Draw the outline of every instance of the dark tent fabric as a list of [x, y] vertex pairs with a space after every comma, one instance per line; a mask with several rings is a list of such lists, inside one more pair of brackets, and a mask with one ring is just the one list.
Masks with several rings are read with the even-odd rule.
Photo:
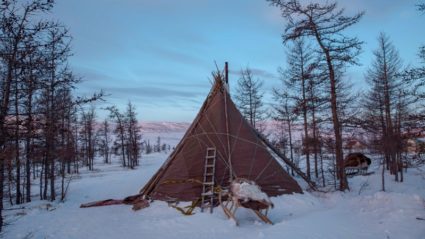
[[158, 171], [140, 192], [148, 199], [170, 201], [193, 201], [199, 199], [201, 194], [205, 160], [207, 148], [214, 147], [217, 153], [215, 171], [215, 184], [226, 188], [230, 183], [230, 172], [232, 172], [232, 178], [239, 177], [255, 181], [268, 196], [296, 193], [302, 193], [302, 190], [296, 181], [286, 172], [282, 166], [270, 152], [268, 148], [258, 136], [255, 131], [244, 118], [230, 98], [225, 85], [221, 79], [216, 79], [211, 91], [194, 121], [174, 151]]

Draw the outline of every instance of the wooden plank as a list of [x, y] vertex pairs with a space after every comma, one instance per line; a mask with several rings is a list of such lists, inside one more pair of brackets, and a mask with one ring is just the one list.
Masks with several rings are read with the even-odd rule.
[[256, 215], [266, 223], [273, 225], [273, 222], [265, 215], [259, 211], [257, 210], [253, 210]]

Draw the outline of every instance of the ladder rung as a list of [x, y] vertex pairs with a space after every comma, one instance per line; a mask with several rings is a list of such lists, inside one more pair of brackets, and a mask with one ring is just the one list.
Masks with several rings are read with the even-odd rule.
[[215, 165], [216, 159], [216, 148], [210, 147], [208, 147], [207, 150], [205, 158], [204, 170], [203, 187], [201, 195], [202, 199], [201, 206], [201, 210], [202, 212], [204, 208], [210, 208], [210, 209], [211, 214], [214, 206], [214, 197], [213, 188], [215, 183], [214, 182]]

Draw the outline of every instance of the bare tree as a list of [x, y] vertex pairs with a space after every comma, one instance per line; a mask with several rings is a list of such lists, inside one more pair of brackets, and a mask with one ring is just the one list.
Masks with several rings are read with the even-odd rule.
[[254, 76], [250, 68], [245, 68], [247, 69], [241, 70], [241, 77], [238, 81], [237, 93], [235, 97], [237, 104], [243, 115], [253, 127], [260, 131], [260, 132], [264, 131], [259, 122], [264, 119], [264, 115], [263, 104], [262, 100], [263, 94], [260, 88], [263, 86], [263, 82], [258, 79], [254, 79]]
[[125, 120], [125, 116], [114, 106], [113, 106], [105, 108], [110, 112], [110, 118], [115, 120], [115, 127], [114, 131], [113, 131], [116, 137], [116, 139], [114, 143], [115, 150], [120, 152], [122, 159], [121, 157], [123, 167], [127, 167], [126, 158], [126, 139]]
[[81, 149], [84, 156], [84, 161], [89, 170], [93, 170], [94, 168], [94, 162], [95, 152], [96, 140], [95, 129], [96, 117], [94, 105], [86, 111], [83, 109], [81, 113], [81, 131], [80, 133], [83, 146]]
[[[294, 164], [294, 153], [293, 136], [292, 131], [293, 133], [293, 124], [297, 117], [294, 111], [295, 106], [292, 99], [287, 92], [283, 92], [279, 89], [273, 89], [273, 94], [276, 103], [272, 105], [274, 109], [274, 117], [273, 115], [274, 120], [286, 125], [285, 129], [286, 129], [288, 133], [289, 153], [290, 159]], [[294, 176], [293, 168], [291, 168], [291, 174]], [[285, 87], [285, 84], [282, 85]]]
[[[61, 94], [80, 81], [76, 78], [72, 76], [68, 67], [67, 62], [68, 58], [70, 55], [70, 37], [67, 29], [61, 26], [57, 26], [47, 31], [47, 43], [44, 50], [45, 54], [45, 58], [46, 76], [42, 84], [42, 97], [40, 103], [45, 124], [44, 127], [45, 153], [45, 184], [49, 179], [50, 185], [50, 200], [56, 200], [55, 182], [56, 161], [58, 157], [57, 153], [57, 149], [59, 149], [59, 131], [60, 120], [59, 115], [55, 112], [59, 112], [61, 104], [59, 103], [62, 99]], [[47, 185], [45, 185], [45, 189], [42, 197], [47, 198]]]
[[371, 85], [373, 91], [372, 95], [379, 100], [374, 102], [369, 101], [369, 105], [372, 106], [378, 104], [376, 108], [380, 109], [379, 114], [381, 118], [381, 149], [384, 155], [387, 168], [391, 169], [391, 173], [396, 174], [396, 180], [398, 181], [398, 168], [397, 148], [399, 147], [397, 144], [398, 139], [395, 130], [395, 119], [397, 94], [402, 88], [402, 83], [401, 78], [397, 76], [401, 70], [401, 60], [396, 49], [391, 43], [385, 34], [381, 33], [378, 38], [379, 47], [374, 53], [375, 59], [367, 74], [367, 78]]
[[[61, 200], [66, 192], [65, 182], [66, 174], [65, 165], [68, 165], [68, 173], [71, 173], [69, 160], [75, 160], [76, 146], [74, 131], [75, 106], [100, 98], [103, 94], [98, 94], [89, 99], [83, 98], [74, 98], [71, 93], [72, 89], [79, 81], [72, 73], [68, 66], [70, 36], [66, 28], [58, 23], [48, 20], [45, 15], [53, 8], [54, 0], [31, 0], [27, 1], [13, 0], [0, 2], [0, 176], [0, 230], [3, 223], [2, 213], [4, 192], [8, 193], [10, 200], [14, 194], [17, 204], [31, 201], [31, 184], [38, 176], [40, 180], [40, 199], [56, 200], [56, 176], [61, 175]], [[7, 178], [5, 178], [5, 168], [7, 168]], [[5, 180], [7, 180], [7, 190], [5, 190]]]
[[[417, 122], [425, 121], [425, 81], [425, 45], [422, 45], [419, 49], [418, 55], [421, 62], [415, 67], [411, 67], [403, 72], [401, 75], [404, 81], [409, 83], [414, 86], [412, 87], [414, 90], [411, 94], [416, 97], [417, 105], [416, 103], [417, 108], [422, 108], [422, 111], [418, 112], [416, 116], [410, 117]], [[425, 3], [421, 3], [417, 5], [420, 12], [425, 12]], [[420, 125], [419, 128], [425, 128], [424, 125]]]
[[310, 101], [308, 93], [309, 81], [313, 81], [313, 72], [316, 65], [313, 53], [307, 44], [306, 45], [302, 38], [293, 42], [293, 45], [289, 48], [287, 56], [287, 62], [288, 66], [284, 69], [280, 69], [281, 74], [285, 85], [284, 89], [290, 92], [288, 96], [294, 100], [296, 104], [294, 110], [295, 113], [302, 116], [304, 133], [303, 140], [303, 151], [306, 157], [306, 174], [309, 179], [311, 178], [310, 146], [309, 144], [310, 140], [309, 129], [309, 117], [308, 119]]
[[[309, 105], [308, 109], [310, 113], [311, 120], [311, 129], [312, 133], [308, 145], [311, 147], [314, 158], [314, 169], [315, 177], [318, 178], [319, 176], [318, 161], [319, 161], [318, 157], [321, 152], [321, 147], [322, 145], [319, 128], [321, 123], [324, 121], [325, 115], [327, 115], [326, 110], [327, 105], [328, 107], [328, 101], [326, 95], [324, 95], [325, 89], [325, 78], [319, 73], [315, 73], [309, 78], [308, 83], [308, 93]], [[323, 168], [323, 164], [321, 159], [322, 182], [324, 181]]]
[[155, 150], [153, 151], [160, 152], [161, 150], [161, 138], [159, 135], [157, 138], [157, 142], [155, 146]]
[[97, 130], [98, 144], [100, 155], [104, 157], [104, 162], [107, 163], [111, 163], [110, 154], [110, 145], [112, 141], [111, 137], [111, 133], [110, 126], [108, 122], [109, 121], [105, 119], [102, 123], [98, 131]]
[[342, 31], [356, 23], [360, 20], [364, 13], [363, 12], [350, 17], [344, 16], [344, 9], [338, 9], [336, 2], [314, 3], [303, 5], [297, 0], [281, 1], [283, 0], [268, 0], [273, 5], [277, 6], [281, 9], [283, 17], [288, 21], [283, 36], [283, 41], [286, 42], [306, 37], [312, 38], [317, 44], [320, 50], [320, 54], [326, 62], [328, 79], [330, 92], [330, 101], [335, 141], [335, 152], [337, 164], [337, 173], [340, 180], [340, 190], [348, 189], [348, 185], [343, 167], [343, 161], [342, 138], [338, 113], [337, 108], [338, 103], [337, 92], [336, 67], [340, 68], [347, 64], [352, 64], [356, 63], [356, 58], [360, 52], [362, 43], [358, 39], [345, 36]]
[[[141, 128], [138, 124], [138, 121], [136, 117], [136, 113], [134, 105], [130, 101], [127, 106], [126, 117], [125, 122], [126, 120], [126, 126], [127, 136], [128, 136], [126, 145], [127, 145], [128, 164], [131, 169], [138, 165], [140, 154], [141, 156]], [[160, 150], [160, 139], [158, 136], [158, 150]]]
[[23, 3], [20, 7], [17, 0], [3, 1], [0, 4], [0, 46], [0, 55], [2, 74], [0, 85], [1, 85], [0, 120], [0, 232], [3, 224], [3, 218], [2, 216], [3, 204], [4, 174], [5, 160], [7, 148], [6, 144], [9, 139], [6, 125], [6, 121], [10, 108], [11, 93], [13, 84], [17, 79], [16, 75], [19, 71], [20, 66], [19, 62], [22, 57], [25, 50], [25, 42], [41, 31], [50, 27], [50, 24], [32, 19], [36, 15], [48, 11], [53, 7], [53, 2], [49, 1], [36, 0]]

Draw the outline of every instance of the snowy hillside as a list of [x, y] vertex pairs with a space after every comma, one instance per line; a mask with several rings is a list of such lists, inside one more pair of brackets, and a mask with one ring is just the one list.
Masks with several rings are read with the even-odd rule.
[[190, 123], [184, 122], [146, 122], [146, 121], [140, 123], [142, 127], [142, 131], [145, 132], [155, 133], [158, 132], [183, 132], [187, 130], [190, 125]]
[[[240, 223], [239, 227], [227, 219], [220, 207], [216, 208], [213, 214], [200, 212], [197, 208], [194, 216], [185, 216], [164, 202], [156, 201], [148, 208], [134, 212], [130, 206], [121, 205], [81, 209], [79, 204], [110, 198], [119, 199], [135, 194], [150, 178], [167, 158], [168, 153], [156, 153], [142, 156], [141, 166], [134, 170], [124, 169], [119, 164], [105, 165], [100, 162], [95, 166], [95, 172], [83, 171], [72, 180], [67, 199], [64, 203], [37, 201], [6, 211], [6, 226], [2, 238], [85, 238], [98, 239], [115, 238], [156, 238], [160, 239], [171, 238], [179, 239], [202, 238], [313, 238], [319, 239], [364, 238], [404, 238], [421, 239], [425, 238], [425, 167], [408, 170], [405, 183], [396, 183], [387, 175], [387, 192], [380, 192], [380, 173], [368, 175], [349, 178], [351, 192], [314, 193], [306, 192], [302, 194], [288, 195], [272, 198], [274, 206], [269, 215], [275, 225], [265, 225], [250, 211], [240, 208], [236, 215]], [[184, 132], [179, 132], [168, 138], [168, 144], [175, 145]], [[379, 167], [376, 163], [371, 166], [371, 171], [378, 171]], [[157, 133], [150, 132], [153, 138]]]

